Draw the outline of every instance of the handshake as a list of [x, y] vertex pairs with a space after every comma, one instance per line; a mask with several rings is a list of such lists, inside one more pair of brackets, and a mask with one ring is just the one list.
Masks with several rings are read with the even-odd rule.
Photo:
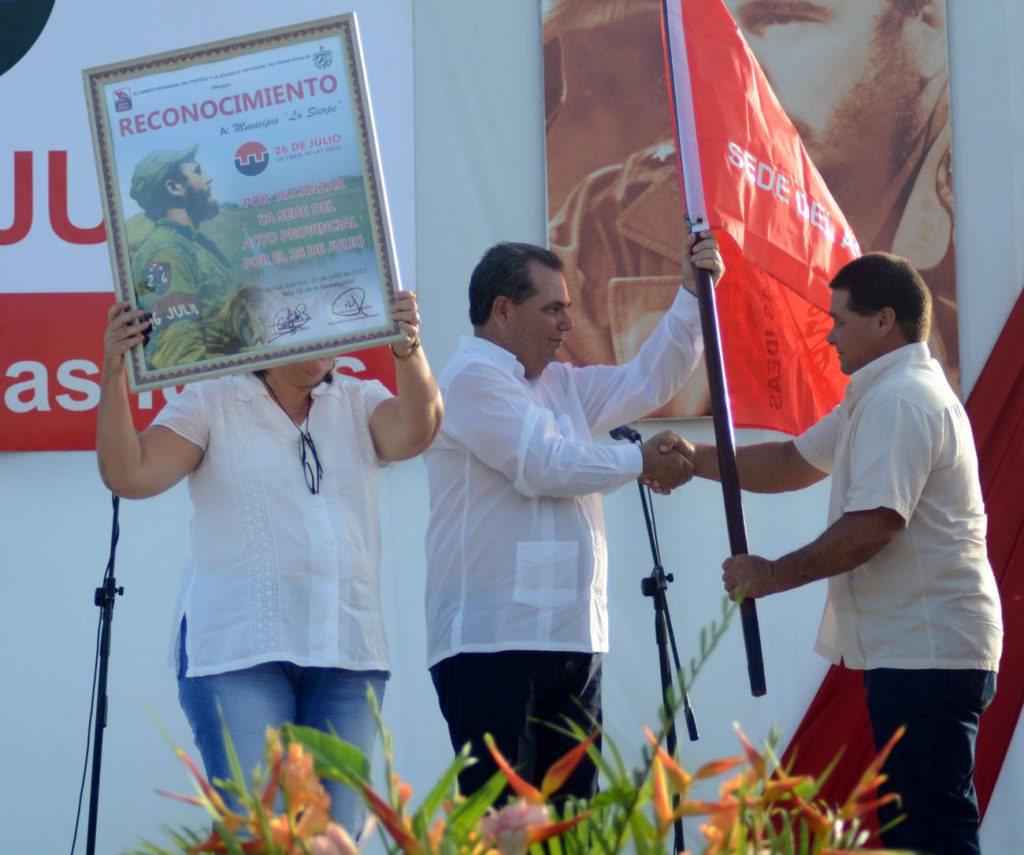
[[691, 443], [669, 430], [665, 430], [652, 437], [642, 444], [643, 469], [640, 476], [640, 481], [656, 493], [667, 495], [674, 489], [688, 482], [694, 476], [695, 449]]

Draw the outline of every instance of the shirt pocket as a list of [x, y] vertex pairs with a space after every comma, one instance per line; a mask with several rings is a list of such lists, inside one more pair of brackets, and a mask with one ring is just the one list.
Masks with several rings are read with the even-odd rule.
[[519, 541], [516, 550], [516, 576], [513, 596], [516, 601], [540, 609], [553, 609], [571, 602], [577, 597], [579, 543], [575, 541]]

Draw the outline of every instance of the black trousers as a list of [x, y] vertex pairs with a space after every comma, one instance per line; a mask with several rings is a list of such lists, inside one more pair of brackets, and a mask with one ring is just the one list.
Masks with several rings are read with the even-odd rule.
[[906, 819], [882, 835], [882, 843], [889, 848], [914, 850], [935, 855], [977, 855], [979, 851], [979, 810], [973, 782], [975, 744], [980, 716], [993, 699], [996, 686], [996, 673], [978, 670], [912, 670], [879, 668], [863, 672], [875, 745], [880, 749], [900, 724], [907, 725], [906, 734], [897, 744], [882, 770], [889, 778], [880, 791], [899, 793], [903, 806], [889, 805], [878, 811], [882, 825], [905, 813]]
[[[489, 732], [503, 755], [523, 778], [538, 788], [548, 768], [579, 741], [556, 731], [550, 725], [566, 728], [566, 719], [576, 722], [588, 734], [601, 722], [601, 655], [563, 652], [506, 651], [492, 653], [462, 653], [441, 661], [430, 669], [442, 713], [446, 719], [453, 748], [457, 753], [467, 742], [472, 744], [472, 755], [479, 761], [459, 774], [460, 791], [467, 795], [477, 790], [498, 770], [482, 738]], [[585, 758], [556, 795], [555, 802], [570, 797], [589, 799], [596, 793], [598, 770], [589, 758]]]

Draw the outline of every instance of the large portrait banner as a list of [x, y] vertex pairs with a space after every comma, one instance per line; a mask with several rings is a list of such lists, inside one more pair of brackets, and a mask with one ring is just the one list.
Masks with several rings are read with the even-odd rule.
[[[795, 3], [788, 0], [687, 0], [688, 7], [708, 13], [725, 5], [863, 251], [888, 251], [910, 258], [934, 295], [934, 315], [929, 347], [955, 389], [960, 389], [951, 143], [945, 3], [899, 3], [886, 0], [833, 0], [827, 3]], [[660, 0], [542, 0], [549, 244], [564, 260], [576, 327], [566, 342], [567, 357], [576, 365], [620, 363], [630, 360], [672, 302], [678, 287], [686, 227], [662, 51], [662, 17]], [[703, 369], [696, 371], [678, 395], [653, 415], [676, 418], [706, 415], [710, 409]], [[721, 167], [749, 174], [749, 191], [782, 193], [771, 164], [751, 161], [749, 150], [723, 150]], [[771, 391], [729, 379], [733, 405], [769, 398]], [[761, 337], [760, 373], [779, 356], [772, 335]], [[720, 304], [740, 302], [729, 271], [716, 291]], [[825, 316], [806, 319], [816, 337], [820, 332]], [[745, 98], [744, 93], [718, 89], [719, 98]], [[755, 306], [767, 331], [771, 320]], [[728, 353], [730, 328], [721, 333]]]
[[397, 339], [400, 331], [389, 319], [388, 305], [400, 285], [355, 15], [351, 14], [85, 70], [84, 79], [118, 298], [152, 315], [147, 341], [131, 353], [130, 384], [134, 392], [357, 349]]

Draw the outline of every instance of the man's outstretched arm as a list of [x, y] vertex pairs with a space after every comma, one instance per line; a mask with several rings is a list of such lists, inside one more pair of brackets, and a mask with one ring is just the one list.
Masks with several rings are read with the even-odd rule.
[[[827, 473], [818, 469], [805, 460], [797, 450], [792, 440], [783, 442], [769, 442], [736, 448], [737, 466], [741, 488], [752, 492], [769, 493], [787, 492], [805, 488], [827, 477]], [[717, 446], [709, 444], [693, 445], [683, 438], [672, 435], [675, 441], [665, 440], [660, 448], [664, 453], [675, 449], [694, 460], [694, 476], [712, 480], [720, 480]]]
[[798, 587], [813, 581], [849, 571], [868, 561], [884, 548], [905, 526], [903, 517], [891, 508], [881, 507], [865, 511], [847, 512], [811, 543], [773, 561], [754, 555], [739, 555], [728, 558], [723, 564], [723, 580], [726, 591], [732, 599], [761, 597]]

